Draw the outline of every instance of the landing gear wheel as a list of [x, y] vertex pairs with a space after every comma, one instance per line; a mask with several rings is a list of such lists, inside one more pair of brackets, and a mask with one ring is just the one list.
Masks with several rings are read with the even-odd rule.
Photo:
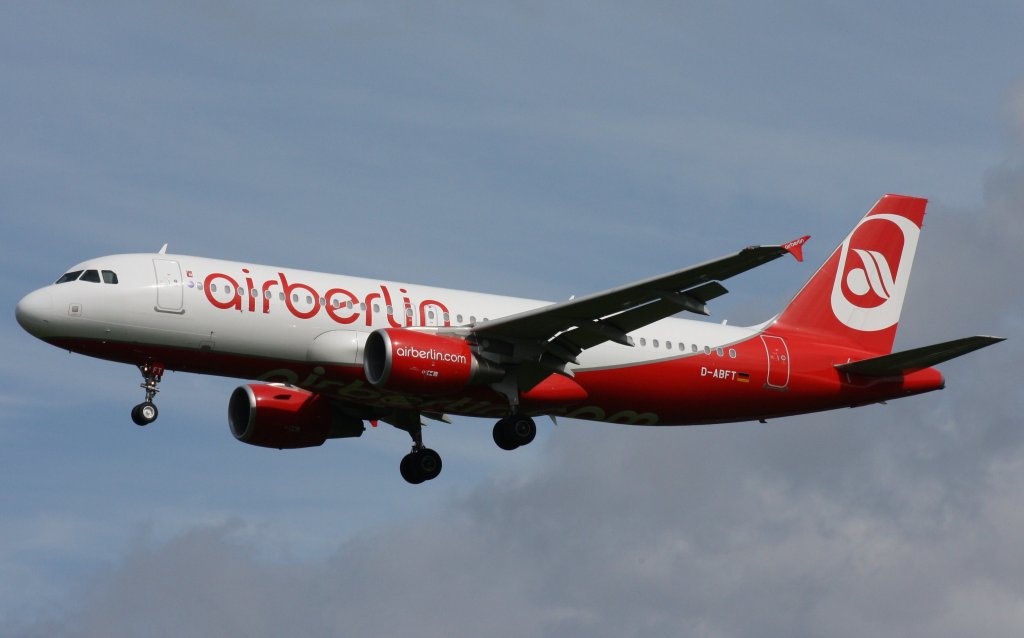
[[509, 418], [503, 418], [496, 423], [492, 432], [493, 439], [496, 445], [503, 450], [510, 451], [516, 449], [518, 446], [512, 438], [509, 432], [510, 428], [508, 424]]
[[492, 434], [495, 442], [502, 450], [513, 450], [521, 446], [526, 445], [533, 441], [536, 435], [536, 425], [532, 418], [522, 415], [515, 415], [499, 420], [494, 427]]
[[533, 441], [537, 433], [536, 425], [533, 419], [527, 416], [513, 416], [510, 420], [509, 430], [513, 439], [518, 446], [522, 446], [527, 445]]
[[400, 471], [403, 479], [412, 484], [418, 484], [434, 479], [440, 474], [442, 467], [442, 461], [440, 455], [432, 449], [422, 448], [405, 455], [400, 464]]
[[150, 401], [146, 401], [137, 405], [131, 410], [131, 417], [133, 422], [140, 426], [144, 426], [156, 420], [158, 416], [158, 410], [154, 403]]

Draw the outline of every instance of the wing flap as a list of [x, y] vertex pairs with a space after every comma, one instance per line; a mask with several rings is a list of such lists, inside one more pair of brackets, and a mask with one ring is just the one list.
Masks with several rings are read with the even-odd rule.
[[889, 354], [849, 363], [836, 365], [836, 369], [842, 372], [872, 377], [897, 376], [927, 368], [1004, 340], [1004, 338], [989, 336], [974, 336]]

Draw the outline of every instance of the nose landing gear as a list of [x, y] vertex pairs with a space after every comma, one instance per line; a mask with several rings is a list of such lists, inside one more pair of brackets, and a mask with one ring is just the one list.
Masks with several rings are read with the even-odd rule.
[[160, 363], [148, 362], [138, 366], [144, 380], [140, 386], [145, 390], [145, 401], [135, 406], [131, 412], [132, 421], [140, 426], [144, 426], [156, 420], [158, 416], [158, 409], [152, 400], [159, 391], [157, 386], [164, 372], [164, 366]]

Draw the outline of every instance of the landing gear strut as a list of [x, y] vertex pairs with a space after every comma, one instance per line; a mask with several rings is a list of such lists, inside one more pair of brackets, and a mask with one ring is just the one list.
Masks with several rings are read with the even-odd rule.
[[145, 401], [135, 406], [131, 412], [132, 421], [140, 426], [144, 426], [155, 421], [158, 416], [158, 410], [153, 400], [158, 391], [157, 386], [162, 377], [165, 367], [159, 363], [148, 362], [138, 366], [144, 380], [140, 386], [145, 390]]
[[393, 425], [408, 432], [413, 441], [411, 452], [404, 457], [400, 464], [400, 471], [403, 479], [412, 484], [418, 484], [434, 479], [440, 474], [442, 467], [442, 461], [440, 455], [435, 451], [424, 446], [422, 439], [422, 426], [419, 413], [407, 413]]
[[536, 425], [533, 419], [528, 416], [515, 413], [498, 421], [495, 425], [493, 431], [493, 438], [498, 447], [505, 450], [512, 450], [532, 442], [536, 435]]

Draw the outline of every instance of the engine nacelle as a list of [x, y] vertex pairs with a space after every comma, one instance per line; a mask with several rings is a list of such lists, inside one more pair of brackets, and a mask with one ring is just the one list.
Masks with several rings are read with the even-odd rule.
[[459, 391], [471, 384], [488, 383], [500, 380], [504, 372], [478, 359], [472, 352], [469, 344], [461, 338], [444, 336], [404, 329], [388, 328], [374, 331], [367, 339], [364, 350], [364, 372], [368, 381], [376, 387], [393, 391], [420, 394], [445, 394]]
[[328, 400], [323, 396], [288, 386], [265, 384], [254, 384], [237, 387], [230, 397], [228, 417], [231, 430], [236, 439], [245, 443], [268, 448], [288, 449], [321, 446], [327, 438], [361, 435], [363, 427], [360, 419], [346, 419], [337, 414]]

